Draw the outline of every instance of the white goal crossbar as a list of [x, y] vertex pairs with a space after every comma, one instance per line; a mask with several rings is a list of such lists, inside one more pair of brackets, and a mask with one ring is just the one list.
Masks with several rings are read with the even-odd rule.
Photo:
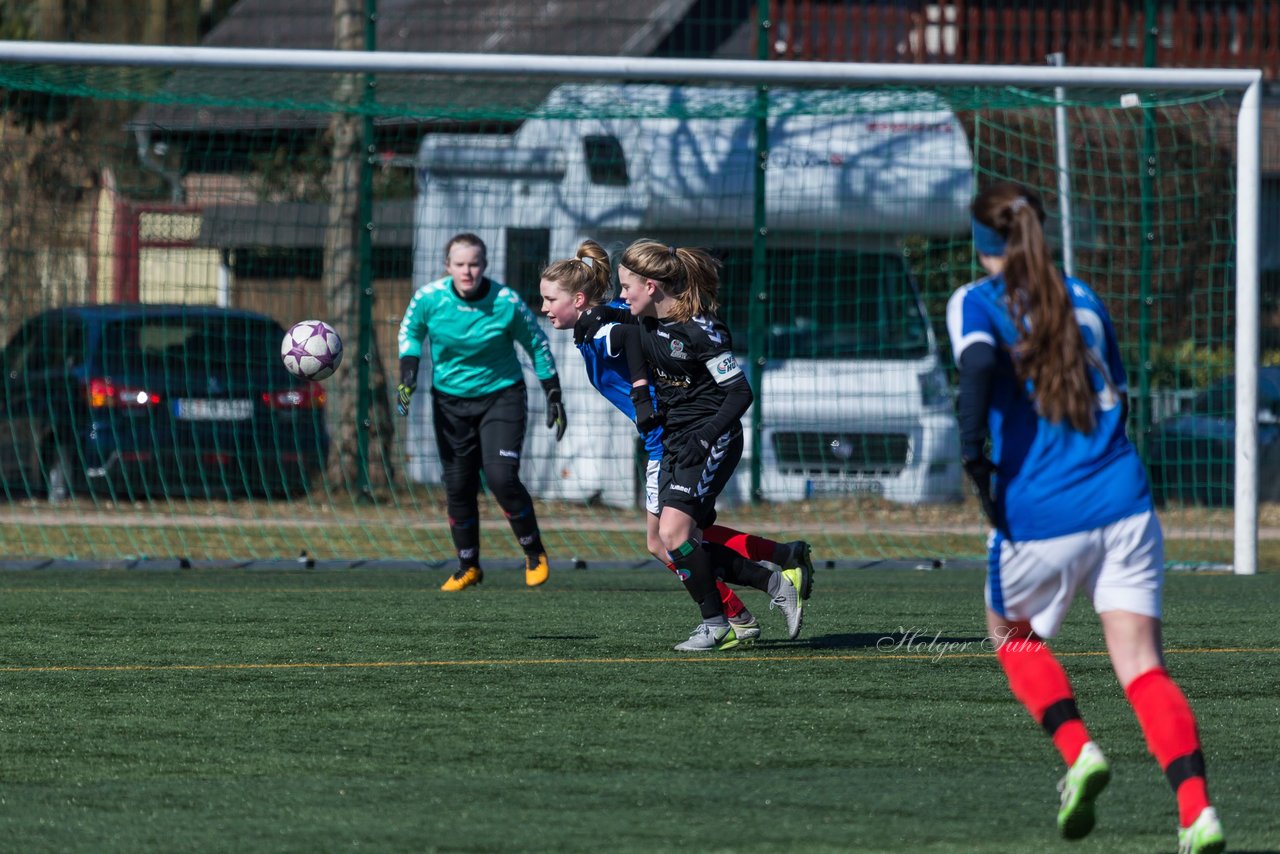
[[1242, 93], [1237, 120], [1236, 182], [1236, 389], [1234, 519], [1234, 573], [1247, 576], [1257, 573], [1258, 527], [1257, 391], [1259, 356], [1259, 230], [1261, 70], [1254, 69], [1176, 69], [962, 65], [930, 65], [651, 58], [183, 47], [0, 41], [0, 62], [36, 64], [267, 70], [304, 70], [351, 73], [513, 76], [558, 79], [602, 78], [631, 81], [682, 80], [766, 84], [1075, 87], [1155, 91], [1221, 90]]

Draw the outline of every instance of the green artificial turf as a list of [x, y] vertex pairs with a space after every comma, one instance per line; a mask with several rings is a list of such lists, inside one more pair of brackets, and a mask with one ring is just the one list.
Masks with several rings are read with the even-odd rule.
[[[1109, 668], [1091, 610], [1078, 602], [1056, 647], [1073, 679], [1086, 722], [1113, 762], [1113, 782], [1099, 803], [1099, 827], [1082, 844], [1060, 842], [1054, 824], [1060, 763], [1047, 738], [1011, 696], [983, 637], [980, 571], [819, 570], [802, 637], [789, 643], [761, 593], [743, 591], [766, 630], [757, 647], [710, 655], [672, 652], [697, 620], [696, 610], [668, 571], [652, 569], [555, 572], [545, 588], [525, 590], [519, 572], [493, 569], [482, 586], [456, 595], [437, 592], [445, 571], [9, 571], [0, 582], [0, 849], [28, 851], [992, 851], [1169, 851], [1175, 848], [1175, 804]], [[1199, 714], [1211, 785], [1233, 849], [1264, 850], [1280, 845], [1280, 780], [1273, 770], [1280, 747], [1280, 644], [1272, 634], [1280, 573], [1246, 578], [1204, 573], [1171, 573], [1166, 586], [1167, 663]]]

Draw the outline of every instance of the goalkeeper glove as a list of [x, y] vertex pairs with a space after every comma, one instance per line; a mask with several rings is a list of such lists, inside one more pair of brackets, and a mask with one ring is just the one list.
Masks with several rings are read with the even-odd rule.
[[635, 423], [638, 431], [643, 435], [662, 425], [662, 419], [655, 406], [648, 385], [635, 386], [631, 389], [630, 396], [635, 412]]
[[1002, 531], [997, 515], [995, 502], [991, 490], [991, 476], [995, 468], [993, 463], [983, 455], [975, 458], [963, 460], [963, 467], [972, 481], [983, 512], [992, 526]]
[[397, 387], [397, 398], [396, 407], [399, 415], [404, 416], [408, 414], [412, 396], [415, 390], [415, 386], [410, 386], [400, 383]]
[[546, 427], [555, 429], [556, 441], [561, 441], [567, 428], [567, 416], [562, 400], [562, 393], [559, 382], [558, 377], [553, 377], [542, 382], [546, 398]]
[[397, 387], [397, 394], [396, 407], [399, 415], [404, 416], [408, 414], [411, 399], [416, 387], [417, 372], [420, 364], [419, 356], [405, 356], [400, 359], [400, 382]]

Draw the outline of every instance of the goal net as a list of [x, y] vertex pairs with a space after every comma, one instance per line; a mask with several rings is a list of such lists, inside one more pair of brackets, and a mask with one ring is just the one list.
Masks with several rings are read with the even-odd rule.
[[[1147, 463], [1175, 563], [1231, 565], [1235, 464], [1237, 118], [1241, 91], [1211, 77], [1164, 92], [1139, 75], [1131, 86], [967, 81], [906, 85], [874, 77], [773, 79], [763, 63], [729, 63], [721, 80], [638, 61], [585, 74], [581, 58], [540, 57], [522, 76], [467, 55], [434, 72], [302, 62], [290, 69], [287, 52], [191, 50], [167, 64], [142, 48], [132, 54], [1, 62], [0, 325], [4, 334], [0, 554], [15, 562], [104, 562], [399, 561], [454, 564], [432, 414], [429, 357], [407, 418], [395, 414], [399, 324], [414, 291], [444, 276], [444, 246], [455, 233], [473, 232], [487, 243], [488, 274], [540, 314], [539, 272], [593, 238], [616, 259], [635, 238], [706, 248], [723, 263], [719, 308], [757, 393], [744, 423], [747, 451], [719, 505], [720, 523], [779, 540], [808, 539], [820, 563], [934, 565], [983, 559], [985, 526], [961, 473], [944, 308], [952, 291], [979, 276], [969, 237], [969, 199], [984, 181], [1010, 178], [1036, 188], [1051, 211], [1046, 229], [1063, 263], [1104, 297], [1117, 324], [1133, 404], [1129, 431]], [[529, 416], [521, 466], [553, 564], [644, 563], [644, 448], [632, 424], [592, 388], [570, 334], [541, 321], [563, 386], [569, 428], [560, 443], [545, 426], [543, 392], [523, 351]], [[340, 371], [318, 385], [290, 377], [278, 355], [285, 328], [308, 318], [331, 323], [346, 344]], [[496, 502], [481, 488], [482, 552], [487, 565], [518, 561], [519, 549]], [[1276, 500], [1263, 457], [1260, 499]]]

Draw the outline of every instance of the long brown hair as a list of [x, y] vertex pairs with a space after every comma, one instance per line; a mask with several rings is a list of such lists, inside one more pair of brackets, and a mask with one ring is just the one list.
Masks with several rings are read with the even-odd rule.
[[1088, 373], [1088, 353], [1065, 282], [1053, 262], [1043, 231], [1045, 213], [1042, 198], [1031, 188], [1011, 182], [997, 182], [980, 193], [971, 205], [974, 219], [997, 232], [1006, 243], [1003, 272], [1008, 308], [1019, 335], [1013, 349], [1013, 363], [1020, 379], [1031, 381], [1040, 414], [1052, 423], [1066, 422], [1080, 433], [1091, 433], [1095, 425], [1096, 395]]
[[586, 306], [596, 306], [604, 303], [612, 297], [611, 270], [608, 256], [602, 246], [595, 241], [588, 239], [579, 246], [575, 257], [551, 262], [542, 272], [540, 278], [558, 284], [570, 294], [583, 293]]
[[647, 238], [631, 243], [624, 252], [619, 263], [638, 275], [661, 283], [664, 291], [674, 299], [675, 307], [669, 317], [680, 322], [686, 322], [699, 315], [716, 313], [718, 306], [719, 275], [720, 263], [703, 249], [670, 246]]

